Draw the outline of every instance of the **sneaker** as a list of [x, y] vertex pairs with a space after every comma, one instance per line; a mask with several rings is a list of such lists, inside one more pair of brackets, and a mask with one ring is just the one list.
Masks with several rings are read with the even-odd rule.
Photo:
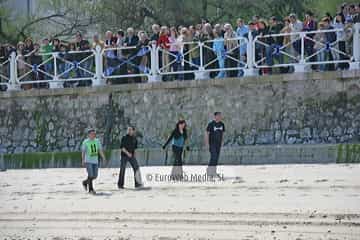
[[117, 185], [118, 187], [118, 189], [124, 189], [124, 186]]
[[82, 186], [83, 186], [86, 192], [88, 189], [88, 185], [86, 180], [82, 182]]

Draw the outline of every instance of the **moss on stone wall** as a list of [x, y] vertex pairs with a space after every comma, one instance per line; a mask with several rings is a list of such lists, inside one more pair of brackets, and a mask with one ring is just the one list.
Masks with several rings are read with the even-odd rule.
[[[265, 146], [224, 148], [222, 154], [222, 158], [219, 164], [269, 164], [280, 163], [284, 164], [299, 163], [360, 163], [360, 144], [343, 144], [339, 145], [287, 145], [282, 148], [275, 146], [263, 147]], [[6, 168], [11, 169], [58, 168], [72, 168], [81, 167], [81, 152], [54, 152], [52, 153], [34, 153], [8, 154], [4, 155], [5, 164]], [[139, 163], [143, 166], [158, 166], [171, 164], [172, 160], [170, 153], [166, 163], [164, 153], [161, 149], [153, 148], [146, 149], [139, 149], [137, 156]], [[208, 158], [208, 152], [193, 148], [190, 152], [186, 152], [186, 156], [184, 160], [187, 164], [207, 164]], [[108, 161], [105, 166], [101, 161], [102, 167], [119, 167], [120, 154], [120, 150], [106, 150], [105, 154]]]
[[337, 159], [337, 163], [360, 163], [360, 144], [342, 144], [338, 145]]
[[[81, 152], [41, 152], [39, 153], [32, 153], [10, 154], [4, 154], [4, 160], [7, 168], [15, 169], [22, 168], [26, 169], [43, 168], [51, 168], [56, 167], [60, 168], [73, 167], [81, 167]], [[111, 150], [105, 151], [106, 159], [110, 159], [111, 155]]]
[[46, 151], [47, 149], [47, 145], [45, 137], [45, 135], [47, 131], [46, 127], [47, 127], [45, 122], [42, 119], [42, 112], [36, 111], [34, 114], [34, 118], [36, 125], [36, 129], [35, 127], [36, 133], [36, 142], [37, 146], [42, 150], [40, 151]]

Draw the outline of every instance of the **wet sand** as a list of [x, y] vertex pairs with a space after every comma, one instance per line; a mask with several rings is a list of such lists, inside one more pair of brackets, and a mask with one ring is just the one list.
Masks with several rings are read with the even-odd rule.
[[86, 193], [80, 183], [87, 176], [84, 169], [9, 170], [0, 174], [0, 239], [151, 239], [162, 240], [191, 239], [195, 240], [216, 239], [252, 240], [257, 239], [333, 240], [337, 239], [360, 240], [360, 165], [274, 165], [252, 166], [220, 166], [218, 170], [221, 177], [213, 181], [206, 179], [204, 166], [188, 166], [184, 168], [188, 181], [174, 182], [166, 178], [171, 171], [171, 167], [150, 167], [142, 168], [142, 176], [146, 186], [151, 186], [150, 190], [133, 190], [132, 171], [128, 168], [126, 178], [126, 190], [120, 190], [116, 188], [118, 169], [100, 169], [99, 176], [95, 182], [96, 196]]

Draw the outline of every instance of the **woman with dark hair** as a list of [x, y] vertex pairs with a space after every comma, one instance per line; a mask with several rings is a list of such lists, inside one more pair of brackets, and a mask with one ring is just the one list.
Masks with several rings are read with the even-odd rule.
[[34, 44], [32, 39], [31, 38], [27, 38], [24, 43], [25, 43], [24, 54], [24, 56], [26, 56], [30, 54], [34, 49]]
[[179, 120], [175, 128], [166, 142], [163, 146], [164, 150], [170, 142], [171, 140], [172, 142], [172, 149], [174, 158], [174, 162], [172, 171], [171, 175], [174, 179], [175, 180], [180, 180], [183, 178], [182, 159], [182, 155], [187, 137], [186, 123], [185, 120]]
[[52, 42], [51, 46], [52, 44], [52, 51], [55, 52], [59, 52], [60, 50], [60, 40], [58, 38], [54, 38], [53, 40], [52, 38], [51, 44]]

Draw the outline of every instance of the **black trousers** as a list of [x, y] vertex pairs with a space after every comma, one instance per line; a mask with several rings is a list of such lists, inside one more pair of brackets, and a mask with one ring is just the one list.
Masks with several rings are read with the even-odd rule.
[[210, 153], [210, 157], [209, 166], [217, 166], [220, 154], [221, 146], [221, 144], [210, 144], [209, 149]]
[[183, 149], [182, 147], [174, 146], [173, 144], [172, 148], [173, 152], [173, 156], [174, 160], [172, 169], [171, 174], [172, 179], [176, 181], [181, 181], [183, 178], [183, 166], [182, 157]]
[[[342, 52], [346, 53], [346, 45], [345, 41], [339, 41], [338, 44], [339, 50]], [[349, 68], [349, 64], [347, 63], [339, 63], [339, 65], [338, 65], [341, 70], [344, 70]], [[348, 58], [345, 54], [341, 53], [339, 53], [340, 60], [348, 60]]]
[[[228, 68], [236, 68], [237, 66], [237, 62], [233, 59], [239, 59], [238, 53], [235, 51], [239, 51], [237, 50], [233, 50], [232, 52], [227, 54], [228, 55], [225, 60], [225, 67]], [[227, 72], [227, 77], [237, 77], [237, 70], [230, 70], [228, 71]]]
[[184, 148], [180, 147], [173, 145], [172, 147], [174, 159], [174, 161], [173, 165], [176, 166], [181, 166], [183, 165], [182, 161], [182, 157], [183, 149]]
[[118, 183], [118, 187], [122, 187], [124, 186], [124, 182], [126, 167], [128, 161], [133, 169], [135, 182], [135, 187], [141, 186], [142, 184], [142, 183], [139, 165], [135, 157], [128, 158], [130, 157], [126, 156], [122, 156], [121, 159], [120, 171], [119, 176]]

